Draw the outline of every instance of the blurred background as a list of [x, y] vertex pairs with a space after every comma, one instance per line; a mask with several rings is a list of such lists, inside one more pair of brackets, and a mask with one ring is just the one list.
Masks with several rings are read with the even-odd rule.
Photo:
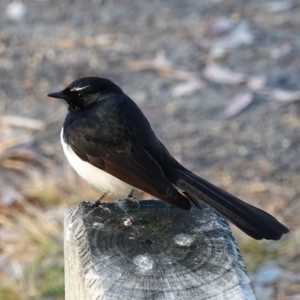
[[63, 155], [58, 136], [68, 108], [60, 100], [46, 97], [47, 93], [59, 91], [75, 79], [85, 76], [107, 77], [117, 83], [142, 109], [159, 137], [175, 157], [189, 169], [245, 200], [271, 213], [290, 228], [291, 232], [278, 242], [255, 241], [233, 227], [233, 233], [237, 240], [258, 299], [300, 299], [300, 198], [300, 135], [300, 3], [296, 0], [265, 1], [211, 0], [164, 1], [70, 0], [63, 1], [47, 0], [29, 0], [23, 2], [0, 0], [0, 236], [0, 300], [39, 299], [64, 299], [63, 250], [63, 217], [65, 209], [82, 201], [96, 198], [99, 193], [79, 178], [71, 168]]

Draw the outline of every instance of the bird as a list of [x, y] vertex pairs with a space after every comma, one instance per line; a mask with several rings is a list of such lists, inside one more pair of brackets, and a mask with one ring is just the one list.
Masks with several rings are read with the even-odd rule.
[[61, 91], [48, 94], [48, 97], [58, 98], [64, 100], [68, 107], [68, 112], [62, 127], [60, 138], [64, 153], [71, 165], [79, 175], [89, 183], [103, 192], [103, 197], [108, 193], [120, 198], [132, 194], [133, 189], [141, 190], [180, 209], [187, 210], [191, 209], [192, 204], [200, 209], [205, 205], [217, 214], [235, 225], [245, 233], [255, 239], [278, 240], [290, 230], [270, 214], [242, 200], [195, 174], [186, 168], [174, 158], [153, 131], [149, 122], [139, 107], [119, 86], [109, 79], [98, 77], [84, 77], [74, 81]]

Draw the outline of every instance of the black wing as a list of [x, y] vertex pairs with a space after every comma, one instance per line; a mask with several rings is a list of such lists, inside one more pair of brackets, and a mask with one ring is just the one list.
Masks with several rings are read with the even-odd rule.
[[68, 125], [64, 134], [65, 138], [73, 150], [81, 159], [127, 183], [154, 196], [182, 209], [190, 209], [190, 201], [184, 196], [177, 191], [165, 175], [162, 169], [156, 160], [149, 154], [147, 150], [134, 139], [123, 138], [117, 135], [109, 143], [107, 139], [101, 139], [102, 132], [91, 118], [88, 122], [84, 119], [78, 119]]

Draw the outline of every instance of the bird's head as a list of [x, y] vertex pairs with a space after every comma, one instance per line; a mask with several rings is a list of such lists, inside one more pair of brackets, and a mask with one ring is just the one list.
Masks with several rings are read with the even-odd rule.
[[121, 88], [108, 79], [96, 77], [85, 77], [74, 81], [63, 90], [61, 92], [57, 92], [48, 94], [48, 97], [59, 98], [64, 100], [67, 102], [69, 111], [72, 111], [84, 109], [91, 106], [94, 102], [100, 101], [104, 99], [109, 95], [114, 94], [123, 93]]

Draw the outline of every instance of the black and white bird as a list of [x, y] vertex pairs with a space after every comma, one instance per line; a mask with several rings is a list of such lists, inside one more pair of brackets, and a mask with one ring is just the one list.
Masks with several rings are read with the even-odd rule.
[[269, 214], [241, 200], [193, 173], [176, 161], [156, 136], [146, 118], [134, 101], [123, 92], [121, 88], [108, 79], [95, 77], [87, 77], [76, 80], [60, 92], [52, 93], [47, 96], [65, 100], [68, 105], [68, 112], [61, 133], [61, 141], [64, 152], [71, 165], [82, 178], [105, 193], [111, 193], [118, 197], [128, 196], [134, 188], [142, 190], [166, 202], [182, 209], [189, 210], [192, 203], [201, 209], [202, 204], [209, 206], [213, 211], [231, 222], [254, 239], [266, 239], [277, 240], [290, 230]]

